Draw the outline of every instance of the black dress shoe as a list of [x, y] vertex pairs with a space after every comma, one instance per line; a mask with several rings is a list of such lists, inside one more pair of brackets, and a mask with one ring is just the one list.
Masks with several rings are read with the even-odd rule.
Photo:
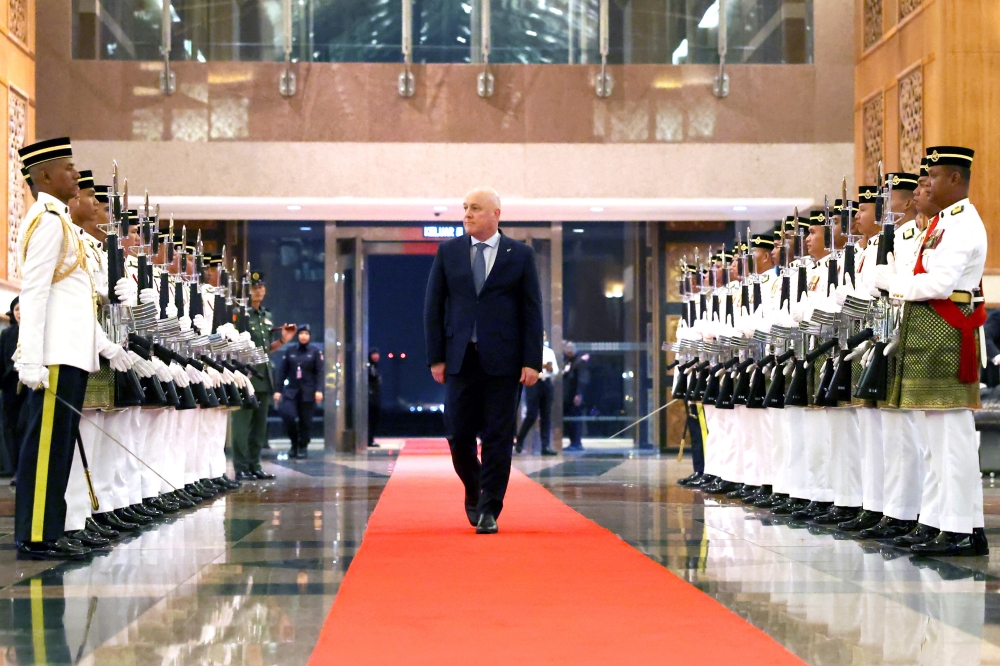
[[762, 485], [753, 492], [744, 496], [741, 500], [744, 505], [752, 505], [757, 501], [772, 494], [771, 486]]
[[82, 546], [78, 547], [73, 545], [71, 541], [61, 536], [58, 540], [47, 542], [25, 542], [18, 544], [18, 558], [23, 559], [54, 560], [85, 560], [92, 554], [90, 549]]
[[308, 451], [307, 446], [299, 446], [298, 457], [300, 459], [308, 459]]
[[228, 487], [216, 483], [214, 479], [204, 478], [197, 481], [201, 486], [206, 489], [213, 492], [217, 495], [229, 491]]
[[545, 457], [558, 456], [558, 452], [555, 451], [549, 448], [543, 448], [541, 451], [541, 456]]
[[753, 502], [753, 507], [764, 509], [772, 509], [787, 501], [789, 497], [787, 494], [781, 493], [772, 493], [770, 496], [764, 497]]
[[860, 538], [880, 541], [891, 540], [904, 535], [916, 527], [916, 521], [896, 519], [889, 516], [883, 516], [882, 520], [874, 527], [858, 532]]
[[151, 524], [153, 519], [135, 512], [129, 507], [124, 507], [116, 510], [114, 512], [120, 519], [134, 523], [143, 526]]
[[916, 527], [908, 533], [893, 540], [892, 545], [901, 548], [909, 548], [914, 545], [920, 543], [925, 543], [937, 537], [940, 532], [939, 528], [936, 528], [918, 523]]
[[288, 454], [288, 459], [296, 459], [299, 457], [299, 453], [297, 445], [293, 444], [290, 448]]
[[194, 489], [206, 499], [212, 499], [218, 494], [217, 490], [212, 487], [205, 486], [199, 481], [195, 481], [190, 484]]
[[139, 525], [131, 521], [124, 520], [117, 514], [113, 511], [109, 511], [103, 513], [93, 514], [94, 521], [100, 524], [122, 533], [127, 532], [133, 532], [139, 530]]
[[180, 509], [179, 504], [165, 500], [161, 497], [157, 496], [157, 497], [146, 498], [142, 503], [148, 507], [154, 508], [165, 514], [174, 513]]
[[104, 537], [99, 534], [90, 532], [85, 529], [67, 533], [67, 537], [89, 548], [104, 548], [109, 546], [111, 542], [108, 538]]
[[702, 475], [696, 472], [695, 472], [690, 475], [677, 481], [678, 485], [685, 487], [691, 487], [697, 483], [701, 479]]
[[785, 502], [776, 506], [772, 509], [772, 514], [779, 516], [790, 516], [794, 513], [803, 509], [809, 504], [809, 501], [805, 499], [789, 497]]
[[220, 485], [229, 489], [230, 490], [234, 490], [240, 488], [240, 484], [237, 482], [230, 479], [225, 475], [224, 475], [212, 480], [218, 486]]
[[248, 471], [239, 470], [235, 472], [235, 478], [237, 482], [250, 481], [254, 481], [258, 478]]
[[192, 498], [198, 500], [206, 500], [214, 497], [214, 493], [211, 493], [197, 484], [193, 482], [184, 486], [183, 491], [188, 494]]
[[976, 556], [984, 556], [989, 555], [989, 546], [984, 528], [973, 528], [973, 544], [976, 550]]
[[471, 526], [476, 527], [478, 523], [479, 514], [476, 506], [474, 505], [465, 504], [465, 509], [467, 517]]
[[705, 488], [705, 492], [715, 495], [725, 495], [737, 489], [737, 483], [726, 481], [720, 479], [709, 488]]
[[188, 509], [196, 507], [198, 502], [197, 502], [181, 490], [177, 490], [170, 493], [170, 498], [182, 509]]
[[479, 519], [476, 528], [476, 534], [494, 534], [498, 532], [498, 527], [495, 519], [491, 513], [484, 513], [479, 516]]
[[861, 507], [852, 507], [834, 506], [825, 513], [814, 518], [812, 522], [816, 525], [827, 526], [834, 526], [853, 519], [860, 513]]
[[883, 517], [883, 513], [863, 509], [854, 519], [846, 521], [837, 525], [838, 529], [847, 532], [857, 532], [874, 527], [879, 524]]
[[121, 537], [121, 533], [114, 529], [98, 523], [91, 518], [87, 517], [85, 524], [85, 529], [90, 532], [95, 533], [110, 540], [114, 540]]
[[910, 549], [913, 554], [924, 556], [974, 556], [978, 555], [975, 541], [972, 534], [964, 534], [942, 531], [933, 539], [924, 543], [913, 544]]
[[132, 511], [137, 514], [146, 516], [154, 520], [158, 520], [164, 518], [164, 513], [154, 507], [148, 507], [143, 503], [139, 503], [128, 506]]
[[793, 519], [807, 521], [825, 513], [832, 507], [832, 502], [821, 502], [811, 501], [803, 508], [790, 514]]
[[735, 489], [725, 494], [727, 499], [742, 499], [749, 487], [745, 484], [741, 483], [737, 483]]
[[[276, 478], [274, 474], [268, 473], [261, 469], [257, 469], [251, 471], [254, 477], [261, 480], [271, 480]], [[305, 458], [304, 451], [300, 451], [300, 458]]]
[[514, 444], [514, 451], [517, 453], [521, 453], [523, 449], [522, 444], [521, 442], [515, 439]]

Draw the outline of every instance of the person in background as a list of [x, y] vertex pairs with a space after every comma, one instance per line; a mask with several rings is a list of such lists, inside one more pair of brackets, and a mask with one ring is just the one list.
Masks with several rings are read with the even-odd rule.
[[989, 311], [983, 330], [988, 362], [982, 372], [982, 382], [991, 388], [1000, 385], [1000, 344], [1000, 307]]
[[525, 398], [527, 411], [515, 441], [515, 449], [519, 454], [522, 450], [524, 441], [536, 420], [540, 421], [541, 456], [553, 456], [558, 454], [551, 447], [551, 408], [554, 391], [553, 384], [553, 377], [559, 372], [557, 359], [554, 352], [548, 344], [547, 335], [543, 333], [544, 337], [542, 370], [539, 377], [539, 381], [533, 386], [525, 388]]
[[[564, 380], [564, 416], [579, 417], [584, 416], [583, 400], [585, 391], [590, 379], [586, 355], [582, 356], [577, 356], [575, 344], [567, 341], [564, 345], [565, 366], [563, 370]], [[582, 451], [582, 421], [567, 421], [564, 426], [571, 443], [565, 450], [572, 451]]]
[[368, 380], [368, 447], [373, 448], [379, 447], [374, 441], [376, 430], [381, 418], [381, 376], [377, 367], [380, 360], [380, 354], [378, 348], [373, 348], [369, 351]]
[[27, 392], [18, 392], [18, 374], [15, 369], [13, 358], [18, 342], [20, 313], [19, 298], [15, 297], [11, 303], [8, 315], [10, 325], [0, 333], [0, 354], [2, 354], [2, 379], [0, 379], [0, 397], [2, 408], [2, 421], [3, 449], [0, 453], [0, 477], [5, 478], [14, 476], [18, 464], [20, 443], [24, 433], [19, 426], [20, 412]]
[[310, 430], [313, 413], [317, 404], [323, 400], [320, 384], [323, 373], [323, 353], [318, 347], [310, 343], [311, 337], [309, 324], [299, 324], [297, 331], [297, 344], [288, 348], [278, 367], [276, 385], [281, 390], [274, 393], [274, 399], [291, 442], [289, 458], [307, 458], [307, 449], [310, 439]]

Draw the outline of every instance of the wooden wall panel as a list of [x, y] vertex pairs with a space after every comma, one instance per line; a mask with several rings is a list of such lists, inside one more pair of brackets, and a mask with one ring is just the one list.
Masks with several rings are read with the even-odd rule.
[[[971, 197], [985, 221], [990, 243], [986, 272], [1000, 275], [1000, 202], [994, 194], [1000, 189], [1000, 3], [995, 0], [923, 0], [919, 7], [898, 22], [897, 2], [885, 3], [883, 38], [868, 49], [856, 48], [855, 96], [856, 178], [863, 173], [863, 154], [861, 120], [863, 102], [881, 90], [886, 94], [886, 166], [891, 170], [898, 166], [898, 78], [918, 62], [923, 69], [924, 145], [963, 145], [976, 150]], [[856, 12], [861, 14], [864, 0], [855, 0]], [[856, 33], [861, 31], [860, 19], [856, 19]]]

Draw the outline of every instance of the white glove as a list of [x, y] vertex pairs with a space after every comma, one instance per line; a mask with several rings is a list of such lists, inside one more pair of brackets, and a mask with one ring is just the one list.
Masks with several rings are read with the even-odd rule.
[[224, 384], [231, 384], [236, 383], [235, 377], [231, 371], [227, 368], [225, 368], [221, 374], [221, 382]]
[[247, 341], [247, 342], [251, 341], [251, 335], [249, 331], [245, 331], [241, 333], [238, 333], [238, 340]]
[[245, 386], [250, 396], [255, 396], [255, 391], [251, 381], [247, 376], [242, 373], [237, 373], [244, 377], [245, 382]]
[[230, 331], [235, 331], [233, 324], [227, 322], [219, 326], [216, 331], [217, 334], [227, 339]]
[[207, 377], [209, 381], [208, 384], [214, 388], [216, 388], [220, 386], [222, 382], [222, 375], [218, 371], [207, 365], [205, 367], [204, 373]]
[[838, 307], [843, 307], [847, 297], [853, 292], [853, 288], [846, 284], [837, 286], [834, 294], [834, 298]]
[[192, 322], [191, 318], [186, 315], [178, 317], [178, 323], [180, 327], [180, 332], [185, 332], [190, 330], [192, 326]]
[[157, 376], [161, 382], [168, 383], [174, 381], [173, 375], [168, 367], [159, 358], [154, 356], [155, 357], [151, 357], [151, 363]]
[[119, 279], [114, 287], [114, 292], [122, 303], [128, 305], [135, 305], [137, 296], [137, 283], [127, 276]]
[[177, 386], [182, 388], [187, 386], [191, 383], [185, 371], [185, 369], [175, 362], [171, 362], [169, 367], [173, 380]]
[[166, 306], [165, 311], [167, 318], [176, 318], [178, 315], [178, 309], [173, 302], [169, 302]]
[[153, 303], [157, 302], [158, 298], [155, 290], [151, 287], [141, 290], [138, 294], [138, 298], [139, 302], [144, 304]]
[[992, 363], [995, 365], [1000, 365], [1000, 354], [999, 354], [994, 357], [993, 356]]
[[208, 335], [211, 331], [211, 322], [206, 320], [204, 316], [198, 313], [192, 320], [193, 327], [202, 335]]
[[155, 371], [151, 363], [143, 359], [132, 351], [128, 351], [128, 355], [132, 363], [132, 367], [140, 378], [147, 378], [155, 375]]
[[121, 372], [129, 370], [132, 366], [132, 362], [129, 357], [128, 352], [120, 345], [115, 344], [108, 347], [101, 351], [100, 355], [107, 359], [112, 369]]
[[42, 388], [49, 388], [49, 370], [45, 365], [39, 364], [20, 364], [17, 368], [20, 381], [23, 385], [33, 391]]
[[196, 384], [199, 383], [203, 383], [204, 380], [201, 372], [191, 365], [187, 365], [185, 368], [185, 371], [190, 383]]
[[875, 287], [878, 289], [889, 291], [889, 283], [892, 276], [895, 275], [894, 266], [886, 264], [888, 265], [880, 265], [875, 267], [874, 280]]

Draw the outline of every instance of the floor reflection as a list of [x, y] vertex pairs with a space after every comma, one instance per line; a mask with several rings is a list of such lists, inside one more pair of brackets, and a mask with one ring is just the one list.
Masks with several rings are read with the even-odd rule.
[[[589, 476], [578, 466], [560, 475], [561, 464], [525, 459], [519, 466], [578, 511], [608, 529], [779, 641], [809, 664], [1000, 664], [1000, 564], [987, 558], [912, 559], [899, 550], [858, 542], [792, 522], [775, 520], [767, 514], [725, 500], [705, 499], [698, 493], [675, 486], [675, 480], [690, 473], [689, 464], [662, 457], [624, 459], [608, 470], [594, 464]], [[986, 517], [993, 553], [1000, 552], [1000, 514]], [[1000, 500], [1000, 490], [987, 483], [985, 495]]]
[[12, 540], [12, 516], [0, 515], [0, 664], [152, 664], [166, 666], [193, 664], [305, 664], [343, 577], [361, 541], [369, 517], [392, 470], [395, 456], [345, 457], [315, 455], [301, 470], [293, 463], [268, 466], [278, 477], [275, 481], [254, 483], [145, 531], [86, 563], [45, 563], [17, 561]]

